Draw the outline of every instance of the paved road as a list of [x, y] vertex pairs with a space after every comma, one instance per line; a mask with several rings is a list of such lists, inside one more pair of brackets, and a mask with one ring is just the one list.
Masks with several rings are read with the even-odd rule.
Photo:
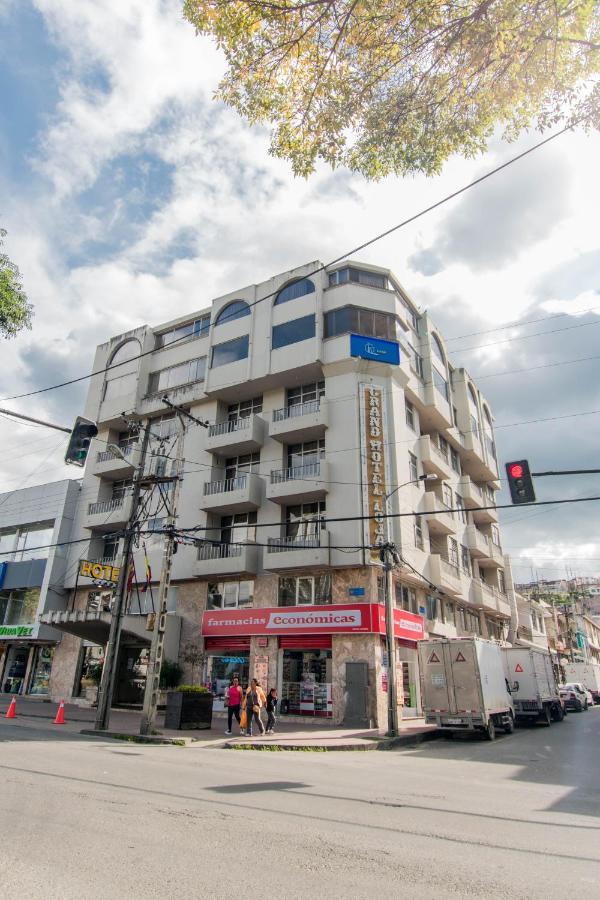
[[176, 896], [223, 898], [373, 898], [596, 898], [600, 897], [600, 707], [550, 727], [522, 729], [493, 743], [461, 739], [431, 743], [412, 750], [364, 753], [253, 752], [129, 745], [0, 720], [0, 846], [2, 895], [22, 898], [169, 898]]

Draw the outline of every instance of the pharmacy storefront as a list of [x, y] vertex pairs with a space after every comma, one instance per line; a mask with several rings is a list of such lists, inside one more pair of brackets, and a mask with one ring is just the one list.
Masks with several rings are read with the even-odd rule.
[[[386, 679], [385, 668], [385, 610], [381, 604], [358, 603], [303, 607], [249, 608], [241, 610], [211, 610], [203, 613], [202, 626], [206, 659], [206, 683], [214, 691], [216, 712], [222, 708], [223, 696], [232, 676], [238, 675], [244, 687], [253, 676], [259, 679], [265, 691], [274, 686], [278, 691], [280, 716], [343, 721], [351, 689], [347, 681], [347, 665], [358, 662], [364, 666], [370, 721], [378, 721], [385, 706]], [[400, 659], [403, 648], [416, 648], [416, 642], [424, 637], [424, 623], [422, 617], [400, 610], [395, 610], [395, 629]]]
[[51, 634], [50, 630], [37, 624], [0, 626], [0, 692], [14, 694], [45, 695], [49, 693], [49, 683], [56, 641], [45, 640], [45, 633]]

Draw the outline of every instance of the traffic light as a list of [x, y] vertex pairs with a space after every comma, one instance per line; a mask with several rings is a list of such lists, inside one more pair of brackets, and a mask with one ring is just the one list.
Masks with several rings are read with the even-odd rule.
[[81, 417], [77, 417], [69, 441], [68, 447], [65, 456], [65, 463], [84, 467], [92, 438], [96, 436], [98, 432], [97, 426], [92, 422]]
[[536, 498], [532, 479], [527, 459], [506, 463], [506, 470], [508, 483], [510, 490], [512, 502], [516, 505], [535, 502]]

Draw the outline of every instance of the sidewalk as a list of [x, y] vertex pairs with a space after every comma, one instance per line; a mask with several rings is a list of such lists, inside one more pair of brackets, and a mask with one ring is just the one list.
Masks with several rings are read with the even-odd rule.
[[[109, 731], [94, 731], [96, 710], [72, 704], [65, 704], [65, 724], [61, 726], [53, 725], [59, 704], [25, 697], [17, 697], [17, 719], [10, 720], [13, 724], [47, 729], [53, 733], [62, 732], [108, 738], [138, 740], [153, 744], [168, 743], [203, 748], [219, 748], [245, 750], [358, 751], [381, 750], [404, 744], [414, 744], [437, 736], [435, 726], [425, 725], [423, 719], [407, 719], [402, 722], [399, 736], [390, 740], [376, 729], [365, 730], [337, 727], [323, 727], [320, 723], [301, 725], [279, 720], [275, 734], [263, 737], [225, 736], [226, 718], [215, 717], [210, 730], [178, 731], [164, 729], [164, 711], [157, 714], [155, 730], [159, 733], [141, 739], [139, 735], [140, 711], [112, 708]], [[0, 727], [1, 729], [12, 695], [0, 694]]]

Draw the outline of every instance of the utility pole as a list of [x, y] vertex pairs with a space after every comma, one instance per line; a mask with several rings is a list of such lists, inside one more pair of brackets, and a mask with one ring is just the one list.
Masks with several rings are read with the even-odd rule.
[[392, 575], [397, 555], [396, 546], [391, 541], [381, 545], [380, 556], [383, 563], [385, 575], [385, 602], [386, 640], [388, 660], [388, 736], [394, 736], [398, 735], [398, 703], [397, 680], [397, 670], [394, 619], [394, 612], [395, 606], [393, 594], [393, 579]]
[[199, 424], [203, 424], [184, 411], [162, 398], [164, 403], [177, 411], [180, 426], [176, 449], [176, 470], [174, 476], [174, 488], [166, 523], [158, 598], [158, 611], [155, 619], [148, 665], [140, 730], [141, 735], [152, 733], [157, 707], [161, 667], [163, 659], [164, 636], [166, 624], [167, 604], [171, 575], [172, 560], [175, 542], [174, 537], [174, 530], [177, 520], [177, 507], [183, 468], [183, 452], [185, 431], [183, 417], [184, 415]]
[[120, 572], [113, 604], [109, 636], [106, 648], [101, 682], [99, 691], [97, 712], [94, 729], [100, 731], [108, 728], [116, 675], [121, 628], [127, 591], [128, 576], [134, 528], [136, 524], [146, 456], [150, 434], [150, 421], [145, 424], [140, 455], [140, 461], [133, 478], [131, 510], [125, 535]]

